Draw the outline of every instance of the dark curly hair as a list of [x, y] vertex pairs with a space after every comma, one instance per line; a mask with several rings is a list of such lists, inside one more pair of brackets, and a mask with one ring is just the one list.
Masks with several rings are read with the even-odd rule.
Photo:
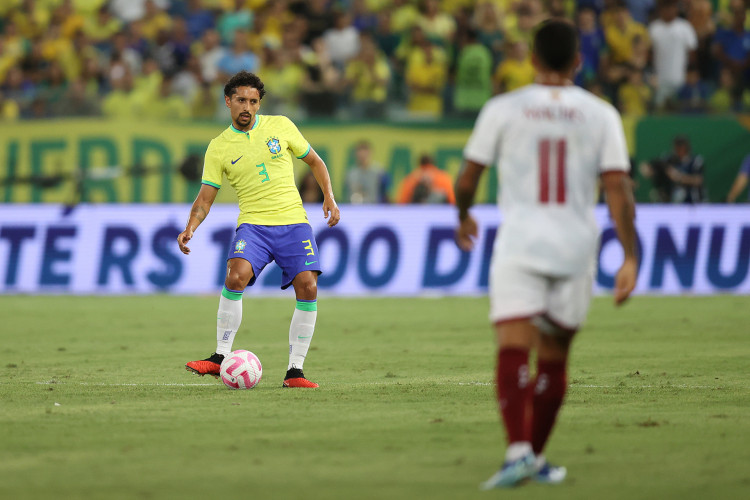
[[246, 86], [257, 89], [261, 100], [264, 97], [265, 93], [264, 85], [260, 78], [253, 73], [243, 70], [231, 77], [224, 87], [224, 95], [231, 98], [232, 95], [236, 93], [238, 87]]

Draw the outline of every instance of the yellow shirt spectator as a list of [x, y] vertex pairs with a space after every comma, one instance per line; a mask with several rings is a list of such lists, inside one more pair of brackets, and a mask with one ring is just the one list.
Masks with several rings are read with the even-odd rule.
[[47, 28], [49, 24], [51, 16], [51, 11], [37, 4], [30, 14], [22, 10], [17, 10], [11, 15], [11, 20], [16, 26], [20, 35], [29, 39], [33, 39], [43, 34]]
[[73, 3], [75, 11], [87, 17], [94, 15], [100, 8], [106, 4], [107, 0], [73, 0]]
[[0, 38], [0, 82], [4, 82], [7, 71], [12, 67], [15, 66], [20, 59], [24, 56], [26, 49], [26, 43], [24, 39], [19, 36], [6, 36]]
[[535, 71], [529, 58], [522, 61], [508, 59], [499, 64], [494, 76], [495, 81], [503, 92], [508, 92], [520, 88], [533, 82], [535, 77]]
[[85, 21], [85, 17], [78, 13], [72, 13], [66, 17], [61, 26], [61, 32], [63, 37], [70, 39], [74, 37], [75, 33], [84, 29]]
[[12, 100], [4, 100], [2, 94], [0, 94], [0, 121], [5, 122], [16, 121], [19, 117], [20, 112], [18, 104]]
[[403, 33], [409, 31], [417, 22], [420, 16], [419, 12], [413, 4], [403, 1], [393, 3], [399, 3], [400, 5], [396, 6], [391, 15], [391, 28], [394, 33]]
[[626, 7], [618, 7], [614, 12], [614, 20], [610, 25], [605, 28], [605, 39], [610, 50], [611, 58], [613, 63], [625, 63], [631, 61], [633, 54], [633, 49], [634, 39], [638, 37], [646, 41], [647, 45], [650, 45], [650, 40], [646, 26], [633, 20], [628, 12]]
[[476, 0], [442, 0], [442, 10], [447, 13], [454, 14], [460, 9], [465, 8], [469, 8], [473, 10], [476, 4], [482, 2], [476, 2]]
[[[235, 8], [236, 0], [203, 0], [202, 3], [203, 7], [209, 9], [220, 9], [224, 11], [233, 11]], [[256, 12], [266, 6], [269, 0], [244, 0], [242, 3], [244, 7], [254, 12]]]
[[364, 0], [368, 10], [375, 12], [379, 12], [390, 6], [391, 0]]
[[17, 34], [17, 28], [13, 25], [5, 26], [6, 32], [0, 40], [0, 54], [17, 59], [22, 58], [26, 53], [29, 47], [29, 43], [28, 40]]
[[191, 117], [198, 119], [212, 119], [216, 117], [217, 107], [218, 109], [216, 95], [220, 95], [223, 91], [218, 85], [208, 85], [206, 84], [196, 93], [191, 104]]
[[121, 29], [122, 25], [120, 21], [114, 17], [110, 15], [105, 11], [100, 11], [96, 16], [92, 16], [87, 18], [84, 24], [83, 30], [85, 34], [92, 42], [97, 43], [107, 41], [116, 33]]
[[17, 59], [13, 57], [3, 53], [0, 50], [0, 81], [4, 81], [6, 77], [8, 70], [16, 65]]
[[421, 53], [414, 53], [407, 63], [406, 74], [406, 80], [410, 93], [408, 108], [410, 112], [421, 115], [425, 115], [437, 118], [442, 114], [443, 106], [442, 91], [447, 78], [447, 66], [445, 62], [445, 58], [438, 55], [443, 52], [428, 44]]
[[390, 69], [384, 57], [378, 56], [372, 65], [361, 59], [355, 59], [349, 62], [346, 68], [345, 75], [346, 79], [352, 83], [352, 97], [354, 101], [362, 101], [385, 102], [387, 95], [387, 87], [390, 76]]
[[180, 96], [172, 94], [167, 96], [158, 96], [150, 101], [144, 108], [144, 113], [146, 118], [163, 121], [165, 122], [177, 118], [183, 119], [189, 117], [191, 109], [189, 106]]
[[13, 10], [17, 8], [22, 4], [22, 0], [5, 0], [0, 3], [0, 16], [5, 16]]
[[620, 105], [620, 109], [623, 116], [634, 117], [641, 117], [647, 114], [648, 110], [648, 106], [651, 100], [653, 91], [649, 86], [642, 81], [642, 78], [631, 77], [631, 80], [621, 85], [618, 91], [618, 98]]
[[528, 55], [528, 47], [526, 43], [522, 41], [516, 41], [511, 46], [508, 52], [509, 57], [503, 61], [498, 65], [493, 77], [496, 88], [496, 92], [508, 92], [532, 83], [535, 77], [535, 71]]
[[172, 20], [170, 16], [164, 12], [159, 12], [151, 17], [143, 19], [142, 28], [142, 33], [145, 38], [151, 41], [154, 41], [160, 31], [167, 31], [171, 29], [172, 25]]
[[61, 31], [59, 26], [51, 26], [43, 40], [41, 46], [41, 51], [42, 55], [46, 60], [51, 61], [57, 60], [64, 57], [73, 50], [72, 42], [67, 38], [61, 36]]
[[456, 29], [456, 25], [453, 17], [448, 14], [440, 12], [431, 17], [427, 16], [420, 16], [417, 23], [423, 30], [426, 36], [431, 40], [438, 41], [445, 47], [452, 39]]
[[299, 93], [305, 78], [306, 72], [301, 65], [289, 61], [283, 55], [279, 55], [272, 66], [264, 66], [261, 71], [264, 83], [268, 88], [274, 89], [273, 95], [283, 101], [291, 103], [295, 101]]
[[152, 59], [148, 59], [144, 63], [141, 76], [135, 77], [133, 94], [136, 96], [136, 100], [148, 101], [158, 94], [163, 78], [162, 74], [158, 67], [157, 63]]
[[121, 89], [116, 89], [111, 92], [103, 99], [102, 106], [102, 111], [105, 116], [111, 118], [124, 119], [136, 117], [135, 109], [132, 105], [132, 97], [130, 93]]

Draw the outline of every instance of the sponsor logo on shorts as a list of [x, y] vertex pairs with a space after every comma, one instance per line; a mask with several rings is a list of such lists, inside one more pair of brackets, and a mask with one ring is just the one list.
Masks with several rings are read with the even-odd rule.
[[315, 261], [305, 261], [305, 265], [308, 266], [317, 262], [318, 262], [317, 260]]
[[236, 243], [235, 248], [235, 252], [233, 253], [243, 253], [246, 246], [246, 242], [244, 240], [240, 240]]

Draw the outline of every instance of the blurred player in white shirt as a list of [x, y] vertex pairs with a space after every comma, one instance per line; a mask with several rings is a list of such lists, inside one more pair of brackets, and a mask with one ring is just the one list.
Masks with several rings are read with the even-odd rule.
[[[494, 246], [490, 272], [490, 317], [498, 337], [497, 396], [508, 440], [504, 466], [481, 486], [485, 489], [515, 486], [529, 478], [546, 483], [561, 483], [567, 470], [548, 464], [542, 452], [553, 427], [567, 387], [566, 368], [571, 339], [587, 315], [596, 261], [599, 231], [594, 218], [597, 186], [600, 179], [625, 256], [615, 281], [614, 302], [621, 305], [634, 289], [637, 273], [636, 237], [634, 226], [634, 206], [628, 177], [629, 161], [621, 120], [614, 107], [571, 83], [580, 59], [577, 34], [573, 25], [562, 19], [542, 22], [535, 36], [532, 60], [538, 74], [535, 83], [489, 100], [481, 111], [464, 152], [465, 166], [455, 186], [460, 224], [456, 232], [457, 243], [464, 250], [472, 249], [478, 226], [469, 213], [480, 178], [486, 166], [498, 166], [500, 183], [499, 205], [504, 218]], [[537, 361], [536, 378], [531, 378], [528, 363], [530, 350], [536, 350]]]

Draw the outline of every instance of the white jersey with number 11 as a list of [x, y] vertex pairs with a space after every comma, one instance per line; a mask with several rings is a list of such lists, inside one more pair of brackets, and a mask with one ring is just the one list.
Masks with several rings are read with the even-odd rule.
[[549, 86], [533, 84], [516, 91], [493, 98], [484, 105], [464, 152], [464, 158], [480, 164], [498, 166], [499, 204], [503, 219], [494, 251], [494, 258], [514, 262], [533, 271], [552, 276], [571, 276], [587, 271], [595, 255], [598, 239], [598, 230], [594, 217], [598, 176], [605, 171], [629, 171], [629, 159], [621, 120], [615, 108], [587, 91], [575, 86]]

